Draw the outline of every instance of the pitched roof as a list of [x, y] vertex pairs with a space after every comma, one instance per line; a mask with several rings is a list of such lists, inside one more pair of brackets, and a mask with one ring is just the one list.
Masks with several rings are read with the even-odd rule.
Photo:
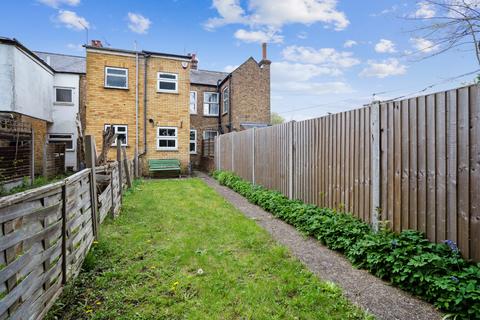
[[29, 55], [47, 68], [51, 71], [56, 71], [42, 59], [35, 53], [22, 44], [21, 42], [14, 38], [11, 38], [0, 36], [0, 44], [4, 44], [11, 45], [15, 46], [26, 53], [28, 55]]
[[190, 70], [190, 81], [191, 83], [196, 84], [211, 85], [216, 86], [218, 80], [222, 81], [230, 74], [226, 72], [213, 71], [203, 70]]
[[34, 53], [53, 68], [56, 72], [73, 73], [83, 74], [86, 73], [86, 61], [85, 57], [69, 55], [53, 53], [34, 51]]

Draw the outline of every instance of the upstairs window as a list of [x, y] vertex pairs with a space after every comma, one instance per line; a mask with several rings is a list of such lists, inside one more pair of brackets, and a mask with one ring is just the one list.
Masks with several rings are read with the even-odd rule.
[[191, 129], [190, 132], [190, 154], [196, 154], [197, 152], [197, 130], [193, 129]]
[[73, 103], [73, 88], [66, 88], [56, 87], [55, 90], [55, 104], [72, 105]]
[[121, 68], [107, 67], [105, 69], [105, 87], [107, 88], [128, 89], [128, 69]]
[[157, 150], [177, 150], [178, 148], [177, 144], [178, 136], [178, 131], [176, 127], [158, 127], [157, 130]]
[[205, 130], [203, 133], [203, 139], [206, 140], [214, 139], [218, 134], [218, 132], [213, 130]]
[[195, 91], [190, 91], [190, 114], [196, 114], [197, 112], [197, 92]]
[[[126, 125], [113, 125], [113, 130], [114, 134], [117, 134], [117, 138], [115, 142], [111, 145], [113, 146], [116, 146], [118, 141], [121, 141], [121, 146], [128, 146], [128, 126]], [[110, 127], [110, 125], [106, 125], [104, 126], [105, 130]]]
[[218, 93], [210, 92], [205, 92], [204, 95], [204, 115], [209, 116], [218, 116], [219, 112], [219, 95]]
[[157, 77], [157, 92], [173, 93], [177, 93], [178, 91], [178, 75], [173, 73], [158, 72]]
[[229, 101], [230, 103], [229, 96], [229, 87], [225, 87], [223, 90], [223, 114], [225, 114], [229, 112]]
[[48, 142], [52, 144], [56, 143], [61, 144], [65, 144], [66, 146], [65, 151], [74, 151], [75, 149], [73, 141], [73, 134], [48, 134]]

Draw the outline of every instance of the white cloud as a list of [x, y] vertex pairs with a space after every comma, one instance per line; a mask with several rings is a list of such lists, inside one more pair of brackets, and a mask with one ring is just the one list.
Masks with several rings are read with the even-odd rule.
[[435, 16], [436, 14], [436, 12], [432, 4], [424, 1], [417, 3], [417, 6], [418, 8], [415, 13], [414, 16], [418, 18], [431, 18]]
[[140, 14], [129, 12], [128, 15], [128, 22], [129, 20], [128, 26], [130, 30], [136, 33], [143, 34], [147, 33], [147, 30], [150, 28], [151, 22], [149, 19]]
[[421, 38], [411, 38], [410, 41], [416, 50], [424, 53], [428, 53], [436, 51], [439, 48], [433, 42], [427, 39]]
[[312, 64], [304, 63], [294, 63], [283, 61], [279, 62], [273, 62], [271, 66], [272, 82], [284, 82], [288, 81], [303, 82], [308, 81], [315, 77], [320, 76], [337, 76], [340, 74], [339, 70], [332, 68], [320, 66]]
[[345, 41], [345, 42], [343, 46], [346, 48], [350, 48], [358, 44], [355, 40], [349, 40]]
[[352, 52], [338, 51], [333, 48], [325, 48], [315, 49], [310, 47], [294, 46], [287, 46], [282, 52], [283, 58], [288, 61], [306, 63], [318, 65], [340, 71], [339, 69], [349, 68], [360, 63], [360, 60], [354, 57]]
[[89, 23], [84, 17], [78, 16], [75, 12], [67, 10], [60, 10], [58, 15], [57, 18], [59, 22], [63, 24], [68, 28], [73, 29], [77, 31], [83, 30], [90, 27]]
[[363, 69], [360, 75], [366, 77], [386, 78], [387, 77], [397, 75], [402, 75], [406, 73], [407, 66], [401, 64], [399, 60], [394, 58], [384, 60], [380, 61], [376, 61], [372, 60], [367, 61], [367, 67]]
[[396, 52], [395, 45], [391, 40], [385, 39], [380, 39], [380, 40], [375, 46], [375, 51], [381, 53], [392, 53]]
[[326, 95], [348, 93], [352, 93], [354, 90], [347, 83], [340, 81], [335, 81], [333, 82], [283, 82], [279, 83], [275, 82], [272, 82], [272, 88], [279, 91], [292, 94], [309, 95]]
[[218, 27], [230, 24], [242, 24], [250, 27], [251, 32], [265, 32], [265, 28], [279, 32], [284, 25], [298, 23], [307, 25], [319, 22], [323, 23], [328, 27], [332, 27], [336, 30], [344, 30], [350, 23], [345, 14], [337, 9], [337, 0], [285, 0], [281, 1], [275, 0], [248, 0], [244, 9], [242, 6], [240, 0], [213, 0], [212, 7], [217, 10], [218, 16], [207, 20], [203, 26], [208, 30], [212, 30]]
[[39, 2], [43, 4], [51, 7], [56, 8], [60, 7], [62, 5], [76, 6], [80, 4], [80, 0], [38, 0]]
[[279, 35], [276, 31], [272, 30], [262, 31], [263, 30], [252, 31], [248, 31], [243, 29], [239, 29], [233, 34], [237, 39], [248, 43], [257, 42], [261, 43], [265, 42], [276, 43], [283, 43], [283, 36]]

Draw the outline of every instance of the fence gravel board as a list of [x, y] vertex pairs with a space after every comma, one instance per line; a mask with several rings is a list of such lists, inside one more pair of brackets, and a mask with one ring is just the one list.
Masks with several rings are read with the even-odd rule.
[[[255, 130], [255, 139], [248, 143], [253, 130], [224, 134], [217, 139], [217, 150], [216, 165], [218, 169], [232, 171], [245, 179], [281, 192], [288, 196], [320, 206], [346, 210], [369, 223], [376, 211], [373, 204], [372, 172], [380, 172], [378, 192], [382, 220], [386, 220], [394, 231], [412, 229], [424, 232], [430, 240], [439, 242], [448, 239], [455, 241], [465, 257], [480, 261], [480, 194], [478, 190], [480, 183], [480, 86], [472, 85], [447, 91], [390, 102], [382, 103], [315, 119], [289, 123]], [[372, 107], [378, 116], [380, 129], [378, 146], [380, 155], [378, 170], [373, 170], [372, 147]]]

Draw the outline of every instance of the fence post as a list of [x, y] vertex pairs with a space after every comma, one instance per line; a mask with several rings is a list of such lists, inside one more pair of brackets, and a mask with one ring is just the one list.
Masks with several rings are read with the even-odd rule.
[[380, 163], [381, 152], [380, 147], [381, 146], [380, 139], [380, 107], [379, 103], [375, 103], [370, 106], [371, 114], [371, 124], [370, 122], [371, 130], [371, 172], [372, 194], [371, 192], [372, 209], [371, 216], [372, 226], [375, 232], [377, 232], [379, 226], [378, 215], [380, 207], [380, 184], [381, 180]]
[[61, 237], [62, 241], [62, 245], [61, 249], [62, 253], [62, 284], [66, 284], [67, 280], [67, 252], [66, 248], [67, 236], [66, 230], [67, 220], [67, 207], [66, 209], [67, 203], [67, 188], [66, 190], [67, 185], [65, 184], [67, 184], [66, 180], [64, 180], [64, 184], [62, 186], [62, 233]]
[[221, 154], [221, 136], [217, 136], [216, 138], [217, 150], [217, 156], [218, 154], [217, 161], [217, 170], [221, 170], [221, 158], [220, 160]]
[[132, 186], [131, 178], [130, 174], [130, 170], [128, 160], [126, 153], [126, 148], [124, 147], [122, 148], [123, 158], [123, 162], [125, 169], [126, 176], [126, 180], [128, 188], [131, 188]]
[[234, 148], [235, 146], [234, 141], [235, 135], [233, 132], [231, 135], [231, 164], [232, 172], [235, 172], [234, 161]]
[[121, 144], [117, 142], [116, 146], [117, 154], [118, 171], [119, 177], [119, 187], [120, 201], [122, 201], [122, 196], [123, 188], [122, 190], [123, 185], [122, 178], [122, 161]]
[[293, 180], [294, 174], [294, 125], [295, 121], [291, 121], [288, 123], [289, 137], [289, 163], [288, 174], [289, 178], [288, 191], [288, 195], [289, 199], [293, 199], [294, 195], [294, 184]]
[[91, 204], [93, 233], [95, 240], [98, 236], [98, 210], [96, 180], [95, 166], [96, 164], [96, 154], [94, 137], [91, 135], [86, 135], [85, 138], [86, 167], [91, 168], [90, 173], [90, 182], [91, 200]]
[[34, 182], [35, 172], [35, 145], [34, 141], [35, 135], [34, 130], [35, 129], [31, 128], [31, 145], [30, 164], [30, 183], [32, 186]]
[[111, 210], [112, 218], [116, 217], [115, 216], [115, 204], [114, 187], [114, 173], [113, 175], [114, 168], [111, 168], [110, 174], [110, 178], [111, 196]]
[[255, 130], [256, 128], [254, 126], [252, 133], [252, 184], [255, 185]]

